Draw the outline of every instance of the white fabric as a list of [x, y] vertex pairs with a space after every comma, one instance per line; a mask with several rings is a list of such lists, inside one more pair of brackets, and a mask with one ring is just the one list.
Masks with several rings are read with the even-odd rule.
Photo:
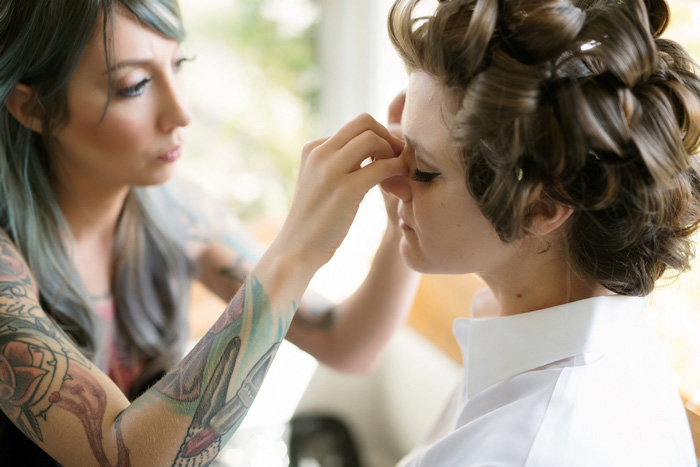
[[697, 467], [687, 418], [672, 376], [643, 314], [645, 299], [619, 296], [605, 296], [514, 316], [479, 319], [456, 319], [453, 330], [462, 349], [465, 372], [464, 381], [448, 404], [426, 446], [419, 448], [399, 463], [400, 467], [485, 466], [567, 467], [572, 466]]

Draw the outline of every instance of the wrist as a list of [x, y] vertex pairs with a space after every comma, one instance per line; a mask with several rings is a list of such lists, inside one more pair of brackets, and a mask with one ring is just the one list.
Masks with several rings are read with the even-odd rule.
[[269, 247], [257, 265], [263, 265], [265, 269], [270, 271], [271, 278], [274, 283], [288, 283], [293, 286], [306, 288], [313, 277], [322, 264], [318, 265], [312, 260], [311, 255], [305, 254], [297, 248], [296, 244], [284, 241], [278, 236]]

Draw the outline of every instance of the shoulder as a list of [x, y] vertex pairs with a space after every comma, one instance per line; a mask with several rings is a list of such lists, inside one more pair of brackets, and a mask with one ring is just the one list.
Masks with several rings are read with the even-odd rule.
[[38, 298], [38, 289], [36, 281], [23, 256], [7, 233], [0, 227], [0, 308], [2, 308], [2, 302], [19, 295], [28, 298]]
[[175, 221], [190, 231], [204, 222], [203, 212], [211, 202], [203, 190], [191, 181], [181, 177], [176, 177], [164, 184], [140, 189], [148, 202], [152, 204], [156, 212], [163, 214], [170, 222]]
[[165, 184], [147, 189], [149, 198], [159, 212], [166, 216], [165, 223], [170, 224], [183, 243], [190, 259], [199, 260], [209, 252], [223, 248], [234, 250], [252, 258], [259, 256], [259, 247], [242, 222], [228, 206], [206, 193], [201, 187], [182, 177], [176, 177]]
[[198, 256], [198, 252], [209, 242], [214, 234], [216, 217], [220, 215], [218, 203], [208, 196], [202, 188], [183, 177], [176, 177], [164, 184], [147, 188], [140, 190], [147, 201], [152, 205], [154, 215], [160, 216], [160, 223], [167, 227], [175, 239], [182, 243], [189, 256]]

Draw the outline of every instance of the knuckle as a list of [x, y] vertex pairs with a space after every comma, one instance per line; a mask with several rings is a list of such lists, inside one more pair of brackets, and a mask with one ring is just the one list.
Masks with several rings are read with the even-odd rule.
[[369, 113], [365, 112], [363, 113], [362, 113], [357, 117], [357, 121], [366, 125], [371, 125], [374, 121], [374, 119]]
[[315, 139], [317, 140], [313, 140], [306, 142], [302, 148], [302, 155], [303, 157], [307, 157], [313, 152], [320, 146], [322, 145], [325, 140], [326, 139]]
[[308, 155], [313, 149], [315, 147], [311, 141], [307, 142], [306, 142], [302, 148], [302, 155]]
[[334, 194], [340, 199], [349, 199], [355, 197], [355, 189], [353, 185], [349, 183], [344, 183], [335, 186], [334, 190]]
[[377, 140], [379, 139], [377, 135], [371, 130], [364, 130], [358, 137], [361, 143], [370, 144], [376, 144]]

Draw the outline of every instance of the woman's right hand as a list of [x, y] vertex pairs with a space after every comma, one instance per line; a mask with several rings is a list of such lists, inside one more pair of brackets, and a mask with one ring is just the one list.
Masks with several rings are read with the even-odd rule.
[[300, 267], [307, 266], [312, 274], [325, 263], [329, 261], [346, 236], [365, 194], [374, 186], [386, 178], [406, 174], [407, 168], [398, 157], [403, 147], [403, 142], [392, 136], [387, 129], [367, 114], [363, 114], [348, 123], [330, 138], [310, 142], [303, 148], [301, 165], [294, 196], [288, 216], [279, 235], [273, 244], [279, 251], [297, 258]]

